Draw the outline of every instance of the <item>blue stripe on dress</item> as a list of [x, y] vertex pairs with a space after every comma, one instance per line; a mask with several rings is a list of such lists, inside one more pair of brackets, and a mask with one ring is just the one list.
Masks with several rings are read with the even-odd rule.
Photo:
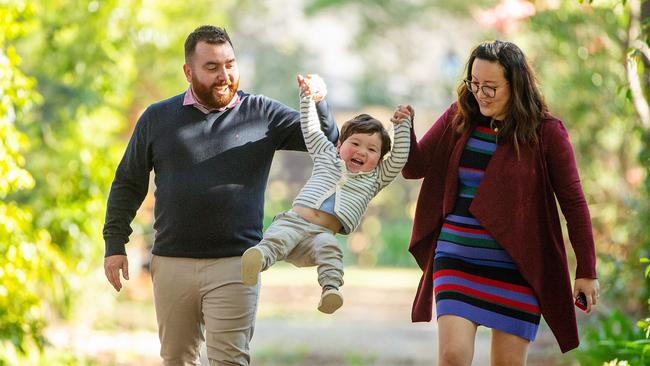
[[494, 261], [490, 260], [478, 259], [469, 258], [449, 253], [437, 252], [434, 258], [445, 257], [455, 258], [460, 259], [468, 263], [477, 265], [486, 266], [497, 267], [507, 269], [517, 269], [513, 262]]
[[[486, 310], [476, 306], [455, 300], [446, 299], [437, 302], [436, 306], [438, 312], [438, 316], [446, 314], [452, 314], [457, 315], [474, 322], [488, 327], [519, 336], [531, 341], [535, 340], [537, 332], [537, 325], [528, 323], [508, 316]], [[523, 323], [528, 326], [522, 326]]]
[[478, 149], [485, 151], [489, 153], [494, 153], [496, 150], [496, 144], [478, 139], [473, 137], [469, 139], [467, 143], [467, 147], [471, 148]]
[[472, 217], [468, 217], [460, 216], [452, 214], [450, 214], [446, 216], [446, 221], [465, 224], [470, 225], [480, 226], [480, 223], [476, 219]]
[[503, 250], [485, 248], [469, 247], [445, 241], [438, 241], [437, 248], [438, 246], [438, 251], [472, 259], [500, 261], [508, 263], [512, 263], [512, 260], [509, 254]]
[[460, 167], [459, 171], [463, 176], [463, 180], [462, 185], [472, 187], [478, 187], [484, 175], [484, 172], [467, 169]]

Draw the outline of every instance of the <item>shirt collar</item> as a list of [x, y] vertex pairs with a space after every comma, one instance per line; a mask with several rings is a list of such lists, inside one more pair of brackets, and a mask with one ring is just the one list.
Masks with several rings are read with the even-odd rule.
[[227, 106], [220, 108], [210, 108], [202, 104], [198, 101], [194, 95], [191, 84], [190, 84], [185, 94], [183, 102], [183, 106], [189, 105], [193, 106], [203, 113], [206, 114], [214, 112], [221, 112], [226, 110], [231, 109], [240, 103], [240, 97], [238, 91]]

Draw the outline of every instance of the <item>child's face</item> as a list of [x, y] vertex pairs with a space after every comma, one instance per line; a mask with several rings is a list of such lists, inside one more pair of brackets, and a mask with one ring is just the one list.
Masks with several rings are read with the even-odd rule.
[[355, 133], [350, 136], [342, 143], [337, 146], [337, 150], [341, 158], [345, 163], [349, 172], [368, 172], [372, 170], [378, 165], [381, 153], [382, 141], [379, 133], [366, 134], [362, 133]]

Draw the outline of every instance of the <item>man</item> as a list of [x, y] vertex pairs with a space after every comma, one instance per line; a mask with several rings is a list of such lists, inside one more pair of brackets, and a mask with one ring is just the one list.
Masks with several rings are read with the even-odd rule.
[[[106, 246], [104, 267], [107, 279], [118, 292], [121, 288], [120, 273], [128, 280], [128, 266], [125, 245], [131, 232], [130, 223], [147, 193], [150, 170], [155, 171], [155, 236], [151, 267], [162, 357], [165, 365], [198, 365], [200, 343], [205, 340], [210, 365], [249, 365], [249, 342], [253, 333], [259, 286], [243, 286], [240, 274], [242, 252], [260, 242], [262, 234], [264, 192], [274, 152], [279, 149], [306, 151], [297, 112], [267, 97], [238, 92], [239, 71], [231, 41], [224, 29], [212, 26], [200, 26], [186, 39], [184, 72], [190, 85], [186, 92], [150, 106], [139, 119], [112, 184], [103, 233]], [[322, 128], [331, 141], [338, 141], [338, 131], [325, 102], [320, 102], [319, 109]]]

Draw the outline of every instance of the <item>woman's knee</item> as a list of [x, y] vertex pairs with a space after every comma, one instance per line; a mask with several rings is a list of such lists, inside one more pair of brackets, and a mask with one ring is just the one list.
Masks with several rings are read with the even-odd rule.
[[439, 365], [444, 366], [469, 366], [472, 361], [472, 350], [469, 350], [465, 347], [455, 344], [448, 344], [446, 345], [441, 345], [439, 352]]

